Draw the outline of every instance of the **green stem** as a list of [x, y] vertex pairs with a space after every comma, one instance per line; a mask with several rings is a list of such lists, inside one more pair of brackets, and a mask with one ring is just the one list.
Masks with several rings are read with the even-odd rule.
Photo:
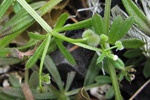
[[94, 47], [81, 43], [73, 43], [73, 44], [87, 49], [95, 51], [102, 52], [102, 49], [101, 49]]
[[[94, 83], [96, 84], [89, 85], [84, 87], [85, 90], [87, 90], [91, 89], [95, 87], [98, 87], [103, 84]], [[75, 94], [78, 93], [81, 88], [79, 88], [65, 93], [67, 96], [70, 96]]]
[[110, 10], [111, 4], [111, 0], [105, 0], [105, 6], [104, 19], [104, 34], [108, 35], [109, 31], [110, 19]]
[[75, 43], [84, 42], [88, 40], [83, 38], [84, 39], [72, 39], [64, 36], [54, 31], [51, 33], [54, 37], [56, 37], [65, 41], [72, 43]]
[[35, 10], [33, 10], [29, 4], [24, 0], [17, 0], [24, 8], [25, 10], [26, 8], [27, 12], [39, 23], [49, 34], [52, 30], [52, 28], [42, 19], [40, 15], [37, 14]]
[[113, 46], [111, 47], [110, 47], [106, 49], [103, 50], [107, 51], [112, 50], [112, 49], [117, 48], [117, 46]]
[[50, 34], [47, 38], [47, 39], [44, 50], [42, 56], [40, 64], [39, 75], [39, 85], [41, 89], [42, 87], [42, 71], [45, 58], [50, 42], [51, 38], [51, 36]]
[[120, 91], [118, 82], [116, 72], [114, 67], [111, 62], [107, 59], [108, 68], [110, 73], [111, 78], [113, 87], [114, 87], [115, 95], [115, 99], [118, 100], [122, 100], [121, 94]]
[[[115, 93], [115, 99], [118, 100], [122, 100], [122, 98], [119, 88], [119, 86], [116, 73], [115, 68], [109, 60], [107, 59], [108, 68], [110, 73], [110, 78], [111, 76], [112, 83]], [[110, 20], [110, 14], [111, 0], [105, 0], [105, 5], [104, 20], [104, 32], [107, 36], [109, 34], [109, 30]], [[107, 49], [110, 49], [110, 45], [107, 43], [106, 42], [104, 46], [106, 46], [103, 48]]]
[[29, 73], [29, 69], [27, 69], [29, 68], [25, 69], [25, 82], [28, 83]]

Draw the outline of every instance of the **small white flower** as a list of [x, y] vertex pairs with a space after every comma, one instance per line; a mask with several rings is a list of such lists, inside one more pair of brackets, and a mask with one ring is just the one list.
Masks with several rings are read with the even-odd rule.
[[118, 60], [118, 56], [116, 55], [114, 55], [113, 58], [114, 61], [117, 61]]

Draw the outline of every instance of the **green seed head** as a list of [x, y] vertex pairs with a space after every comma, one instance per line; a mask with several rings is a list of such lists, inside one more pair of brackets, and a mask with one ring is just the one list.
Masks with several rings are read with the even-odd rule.
[[124, 46], [123, 46], [121, 41], [116, 41], [115, 44], [117, 47], [117, 49], [122, 50], [124, 49]]
[[82, 37], [87, 39], [87, 44], [91, 46], [97, 46], [99, 44], [100, 40], [100, 39], [99, 35], [98, 35], [91, 30], [87, 30], [84, 32], [83, 33]]
[[44, 87], [39, 88], [41, 87], [37, 87], [36, 91], [39, 93], [43, 93], [47, 92], [47, 88], [43, 86]]
[[100, 40], [103, 41], [108, 41], [108, 36], [104, 34], [101, 34], [100, 36]]

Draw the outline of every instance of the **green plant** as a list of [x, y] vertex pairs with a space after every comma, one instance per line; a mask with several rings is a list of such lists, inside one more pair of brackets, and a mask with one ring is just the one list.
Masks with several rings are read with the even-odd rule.
[[[145, 42], [146, 44], [142, 47], [139, 49], [143, 50], [138, 54], [143, 54], [148, 58], [144, 67], [143, 73], [146, 78], [148, 78], [150, 76], [149, 71], [150, 71], [148, 65], [149, 67], [149, 33], [150, 27], [149, 29], [150, 24], [149, 17], [149, 13], [150, 9], [149, 11], [150, 4], [149, 6], [148, 0], [140, 0], [141, 4], [142, 4], [143, 10], [138, 6], [138, 3], [135, 4], [135, 3], [129, 0], [122, 0], [123, 3], [129, 16], [133, 16], [135, 20], [135, 23], [131, 30], [131, 31], [128, 32], [128, 35], [132, 38], [136, 38], [141, 40]], [[141, 55], [135, 57], [140, 57], [137, 62], [142, 61], [142, 59], [140, 59], [144, 57], [141, 57]], [[128, 51], [125, 55], [127, 56], [129, 52], [133, 52], [135, 50], [130, 50], [132, 51]], [[132, 59], [129, 59], [130, 61], [135, 58], [134, 55], [132, 57], [128, 57]], [[122, 11], [121, 11], [122, 13], [124, 12]], [[126, 17], [128, 17], [127, 14]]]
[[[117, 77], [115, 68], [120, 71], [121, 77], [125, 77], [129, 82], [131, 77], [128, 72], [131, 67], [125, 67], [124, 63], [118, 56], [113, 54], [112, 49], [116, 48], [118, 50], [122, 50], [124, 47], [129, 48], [137, 48], [142, 46], [145, 44], [143, 41], [136, 39], [129, 39], [121, 40], [125, 35], [128, 31], [134, 22], [134, 18], [131, 17], [123, 21], [122, 17], [118, 16], [113, 22], [110, 28], [110, 10], [111, 0], [107, 0], [105, 8], [104, 20], [100, 15], [96, 14], [91, 18], [77, 23], [66, 26], [63, 26], [66, 21], [68, 17], [68, 14], [62, 14], [59, 18], [53, 30], [41, 17], [42, 16], [55, 5], [59, 3], [62, 0], [51, 0], [36, 12], [34, 9], [40, 8], [36, 6], [32, 8], [25, 0], [17, 0], [18, 2], [24, 9], [21, 9], [17, 14], [17, 10], [15, 16], [4, 27], [1, 31], [0, 36], [3, 37], [0, 42], [0, 47], [1, 51], [0, 56], [4, 58], [4, 60], [7, 59], [8, 54], [20, 58], [15, 53], [12, 48], [5, 48], [10, 42], [12, 40], [16, 37], [28, 27], [36, 21], [41, 25], [41, 27], [48, 33], [45, 35], [39, 35], [29, 32], [29, 36], [34, 43], [30, 45], [30, 43], [23, 47], [17, 49], [22, 49], [30, 47], [31, 45], [35, 45], [37, 42], [41, 42], [39, 46], [31, 57], [27, 60], [26, 65], [26, 74], [25, 79], [27, 83], [31, 83], [28, 85], [33, 88], [32, 79], [32, 75], [28, 81], [28, 69], [33, 67], [39, 58], [41, 57], [38, 79], [37, 77], [35, 81], [39, 80], [39, 86], [34, 87], [32, 91], [34, 96], [36, 99], [49, 99], [68, 100], [70, 96], [79, 91], [79, 89], [68, 91], [71, 84], [75, 75], [74, 72], [69, 73], [67, 79], [67, 83], [65, 88], [63, 87], [61, 78], [57, 69], [51, 58], [48, 56], [46, 56], [48, 52], [50, 52], [55, 49], [57, 45], [60, 50], [64, 56], [71, 64], [76, 65], [76, 62], [72, 56], [63, 45], [61, 42], [66, 41], [84, 48], [95, 51], [100, 54], [98, 58], [96, 57], [94, 58], [95, 62], [94, 63], [103, 67], [108, 67], [106, 68], [110, 71], [107, 73], [111, 76], [98, 76], [98, 71], [95, 70], [99, 68], [93, 69], [97, 73], [95, 74], [92, 73], [92, 68], [90, 66], [84, 83], [85, 89], [87, 89], [108, 83], [112, 83], [114, 91], [116, 100], [122, 100], [122, 97], [120, 93], [118, 81], [120, 81]], [[71, 39], [58, 32], [78, 29], [85, 28], [89, 29], [83, 33], [83, 38], [79, 39]], [[50, 74], [55, 80], [58, 86], [59, 90], [54, 89], [52, 85], [48, 85], [43, 86], [42, 81], [46, 83], [50, 83], [50, 78], [49, 74], [43, 75], [42, 71], [44, 63]], [[2, 93], [9, 95], [11, 97], [19, 98], [23, 99], [24, 98], [23, 94], [19, 93], [22, 90], [18, 88], [10, 88], [11, 91], [17, 91], [13, 93], [9, 93], [12, 92], [7, 90], [2, 90]], [[97, 76], [96, 79], [97, 84], [93, 84], [92, 77]], [[50, 92], [46, 92], [45, 86], [47, 86]], [[107, 62], [107, 66], [102, 65], [103, 62]], [[96, 45], [100, 45], [101, 48], [97, 48]], [[41, 98], [35, 96], [41, 94]], [[31, 75], [37, 74], [37, 72], [35, 72]], [[138, 44], [131, 44], [135, 42]], [[3, 7], [6, 5], [0, 5]], [[115, 46], [109, 46], [113, 44]], [[23, 59], [27, 59], [24, 56]], [[13, 81], [12, 84], [16, 84]], [[25, 10], [28, 11], [24, 13]], [[20, 23], [22, 24], [20, 28]], [[87, 81], [90, 79], [92, 81]], [[38, 92], [36, 92], [36, 87]], [[17, 18], [18, 20], [14, 20]], [[44, 97], [42, 98], [42, 96], [46, 96]], [[20, 16], [18, 15], [23, 14]], [[121, 26], [124, 25], [124, 27]]]

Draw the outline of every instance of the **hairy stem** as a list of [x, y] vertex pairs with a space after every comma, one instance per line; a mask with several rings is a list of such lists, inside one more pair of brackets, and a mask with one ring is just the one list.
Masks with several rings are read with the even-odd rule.
[[111, 4], [111, 0], [105, 0], [105, 6], [104, 19], [104, 34], [108, 35], [109, 31], [110, 19], [110, 10]]
[[[115, 68], [109, 60], [107, 59], [108, 68], [110, 73], [110, 78], [111, 76], [112, 83], [115, 93], [115, 99], [118, 100], [122, 100], [122, 97], [120, 91], [118, 82], [116, 73]], [[105, 5], [104, 20], [104, 32], [107, 36], [109, 32], [110, 18], [110, 14], [111, 0], [105, 0]], [[109, 49], [110, 47], [108, 43], [105, 43], [104, 47], [105, 46], [104, 48], [106, 49]]]
[[115, 98], [117, 100], [122, 100], [121, 94], [120, 91], [118, 82], [116, 73], [115, 68], [109, 60], [107, 58], [107, 62], [110, 74], [112, 82], [113, 88], [114, 86]]

